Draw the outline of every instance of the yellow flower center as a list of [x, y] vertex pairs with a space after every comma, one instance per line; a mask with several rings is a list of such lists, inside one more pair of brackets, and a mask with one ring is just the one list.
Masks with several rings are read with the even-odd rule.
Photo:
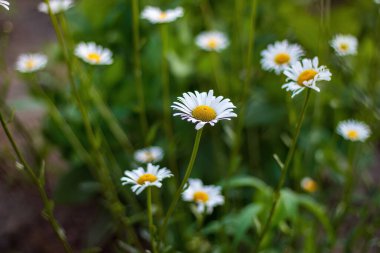
[[200, 105], [193, 109], [192, 114], [193, 117], [201, 121], [208, 122], [214, 120], [216, 117], [217, 116], [215, 111], [212, 107], [205, 105]]
[[87, 58], [91, 61], [98, 63], [100, 62], [101, 58], [100, 54], [93, 52], [91, 54], [90, 52], [87, 56]]
[[290, 59], [290, 55], [286, 53], [280, 53], [276, 55], [274, 59], [275, 62], [280, 65], [288, 63]]
[[167, 14], [165, 11], [162, 11], [159, 16], [160, 19], [164, 19], [167, 18], [168, 15]]
[[349, 47], [350, 46], [346, 43], [341, 43], [339, 46], [340, 50], [343, 51], [347, 51]]
[[30, 59], [26, 61], [25, 65], [27, 69], [32, 69], [35, 65], [35, 61], [32, 59]]
[[207, 45], [209, 48], [214, 49], [217, 47], [218, 43], [216, 39], [212, 38], [208, 40]]
[[203, 191], [198, 191], [194, 193], [193, 198], [195, 202], [202, 202], [204, 203], [208, 201], [209, 197], [207, 193]]
[[310, 192], [314, 192], [316, 191], [318, 186], [317, 187], [317, 183], [313, 180], [306, 180], [308, 181], [304, 182], [303, 187], [305, 191]]
[[358, 132], [355, 130], [349, 130], [347, 133], [348, 138], [352, 140], [356, 140], [358, 137]]
[[151, 182], [155, 182], [157, 179], [158, 178], [154, 175], [149, 173], [141, 175], [138, 179], [137, 182], [139, 185], [143, 185], [144, 183], [148, 181]]
[[318, 72], [312, 69], [307, 69], [309, 70], [304, 70], [299, 76], [297, 80], [297, 83], [301, 86], [303, 86], [303, 83], [306, 81], [312, 80], [315, 76], [316, 74], [317, 76]]

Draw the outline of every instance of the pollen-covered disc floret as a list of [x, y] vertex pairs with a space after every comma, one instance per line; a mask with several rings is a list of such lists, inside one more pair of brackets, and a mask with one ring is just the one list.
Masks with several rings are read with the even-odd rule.
[[175, 9], [161, 10], [160, 8], [151, 6], [146, 6], [148, 7], [145, 7], [141, 14], [141, 18], [145, 19], [149, 21], [154, 24], [159, 23], [167, 23], [172, 22], [179, 18], [183, 16], [184, 12], [182, 7], [176, 7]]
[[302, 189], [306, 191], [307, 192], [311, 193], [315, 192], [318, 188], [318, 184], [312, 179], [308, 177], [306, 177], [302, 179], [300, 184]]
[[137, 193], [137, 195], [141, 193], [144, 189], [151, 186], [155, 186], [159, 188], [162, 186], [162, 180], [166, 178], [172, 177], [173, 175], [169, 170], [165, 168], [160, 168], [157, 164], [156, 166], [149, 163], [147, 165], [147, 169], [145, 170], [141, 167], [135, 170], [131, 171], [124, 171], [125, 177], [121, 177], [122, 185], [132, 184], [132, 191]]
[[75, 55], [80, 58], [84, 61], [90, 64], [95, 65], [109, 65], [113, 63], [112, 54], [112, 52], [108, 49], [98, 45], [93, 42], [87, 42], [89, 43], [81, 42], [76, 46], [75, 51]]
[[164, 154], [162, 148], [161, 148], [157, 146], [152, 146], [143, 149], [137, 150], [134, 154], [134, 158], [137, 162], [144, 163], [154, 163], [158, 162], [162, 160]]
[[344, 138], [351, 141], [360, 141], [364, 142], [370, 135], [371, 131], [367, 124], [366, 124], [362, 122], [350, 119], [350, 120], [343, 121], [338, 124], [337, 129], [337, 133], [343, 137]]
[[304, 90], [306, 88], [310, 88], [318, 92], [321, 90], [315, 85], [320, 81], [324, 80], [325, 81], [331, 81], [331, 74], [329, 70], [324, 66], [318, 66], [318, 58], [316, 57], [313, 59], [304, 59], [293, 64], [286, 68], [283, 73], [287, 76], [287, 83], [282, 86], [287, 91], [291, 91], [293, 97]]
[[[72, 0], [49, 0], [49, 2], [50, 8], [52, 13], [55, 14], [65, 11], [72, 7], [74, 4]], [[48, 6], [45, 2], [41, 2], [38, 6], [38, 10], [41, 12], [49, 14], [48, 8]]]
[[261, 64], [263, 69], [269, 71], [273, 71], [277, 74], [282, 73], [289, 65], [293, 64], [298, 61], [300, 57], [304, 54], [302, 48], [297, 44], [289, 44], [287, 40], [282, 41], [278, 41], [273, 44], [269, 45], [266, 49], [261, 52], [262, 59], [261, 60]]
[[37, 71], [42, 69], [46, 66], [47, 62], [47, 58], [44, 54], [36, 53], [34, 54], [23, 54], [19, 56], [16, 62], [15, 67], [16, 70], [23, 73], [29, 73]]
[[185, 201], [192, 202], [196, 204], [197, 210], [200, 214], [206, 212], [210, 214], [215, 206], [222, 205], [224, 204], [224, 198], [221, 194], [221, 187], [212, 185], [203, 185], [203, 182], [199, 179], [189, 179], [188, 183], [188, 187], [182, 194], [182, 199]]
[[203, 92], [199, 93], [198, 91], [192, 92], [183, 93], [183, 97], [178, 97], [179, 102], [174, 102], [171, 107], [175, 110], [180, 112], [174, 114], [174, 116], [179, 116], [183, 119], [196, 124], [196, 130], [201, 129], [205, 124], [209, 124], [213, 126], [216, 123], [220, 120], [229, 120], [233, 117], [238, 116], [232, 111], [235, 107], [230, 101], [229, 99], [224, 99], [222, 96], [216, 97], [213, 94], [213, 89], [208, 92]]
[[216, 51], [218, 52], [225, 49], [229, 44], [229, 41], [225, 34], [221, 32], [217, 31], [206, 31], [208, 32], [203, 32], [201, 33], [197, 36], [195, 41], [197, 46], [198, 46], [202, 49], [208, 51]]
[[350, 55], [356, 55], [357, 53], [357, 47], [358, 43], [357, 38], [351, 35], [347, 35], [337, 34], [330, 42], [330, 44], [335, 51], [337, 55], [341, 56]]
[[10, 3], [9, 2], [4, 0], [0, 0], [0, 5], [4, 7], [5, 9], [9, 10], [9, 7]]

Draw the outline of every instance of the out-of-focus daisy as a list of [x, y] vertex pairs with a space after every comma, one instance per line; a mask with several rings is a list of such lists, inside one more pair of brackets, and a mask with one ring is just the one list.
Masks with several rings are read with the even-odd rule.
[[200, 129], [207, 123], [213, 126], [216, 123], [220, 120], [229, 120], [233, 117], [237, 116], [232, 110], [236, 107], [226, 97], [225, 100], [222, 96], [216, 97], [213, 94], [213, 89], [208, 92], [201, 92], [195, 91], [195, 93], [191, 92], [183, 93], [183, 97], [178, 97], [179, 102], [174, 102], [171, 107], [176, 110], [181, 112], [175, 113], [174, 112], [174, 116], [179, 116], [183, 119], [196, 124], [196, 130]]
[[285, 40], [280, 42], [276, 42], [268, 46], [265, 50], [260, 53], [262, 57], [261, 62], [263, 69], [268, 70], [273, 70], [276, 74], [280, 74], [287, 67], [291, 64], [295, 64], [303, 54], [303, 50], [299, 45], [295, 44], [289, 44], [287, 40]]
[[141, 167], [135, 170], [131, 171], [124, 171], [125, 177], [121, 177], [122, 185], [132, 184], [132, 191], [137, 193], [137, 195], [141, 193], [144, 189], [151, 186], [155, 186], [159, 188], [162, 186], [162, 180], [166, 178], [172, 177], [173, 175], [168, 169], [153, 165], [150, 163], [147, 164], [147, 169], [145, 170]]
[[303, 190], [305, 190], [307, 192], [311, 193], [315, 192], [318, 188], [318, 186], [316, 182], [312, 179], [308, 177], [306, 177], [302, 179], [300, 184]]
[[339, 123], [337, 127], [337, 132], [343, 137], [348, 140], [353, 141], [364, 141], [370, 136], [371, 132], [370, 128], [365, 123], [358, 121], [350, 119], [351, 120], [346, 120]]
[[202, 49], [208, 51], [216, 51], [218, 52], [225, 49], [229, 44], [229, 41], [227, 37], [222, 32], [216, 31], [206, 31], [208, 32], [203, 32], [201, 33], [197, 36], [195, 41], [197, 46], [198, 46]]
[[176, 7], [175, 9], [161, 10], [160, 8], [151, 6], [146, 6], [148, 7], [145, 7], [141, 14], [141, 18], [145, 19], [149, 21], [154, 24], [157, 23], [168, 23], [174, 21], [179, 18], [183, 16], [184, 12], [182, 7]]
[[[72, 0], [49, 0], [49, 2], [50, 8], [52, 13], [55, 14], [65, 11], [72, 7], [74, 4]], [[48, 6], [45, 2], [41, 2], [38, 6], [38, 10], [41, 12], [49, 14], [48, 8]]]
[[293, 97], [304, 90], [306, 88], [310, 88], [315, 90], [318, 92], [321, 90], [316, 86], [317, 82], [324, 80], [325, 81], [331, 81], [331, 74], [329, 70], [324, 66], [318, 66], [318, 56], [313, 59], [304, 59], [293, 64], [286, 68], [283, 73], [287, 76], [286, 81], [290, 81], [281, 87], [286, 89], [286, 91], [290, 91], [293, 93], [292, 96]]
[[76, 46], [75, 51], [75, 55], [80, 58], [84, 61], [90, 64], [95, 65], [109, 65], [113, 63], [112, 54], [112, 52], [108, 49], [98, 45], [93, 42], [87, 42], [89, 43], [81, 42]]
[[204, 213], [205, 211], [208, 213], [212, 213], [214, 207], [220, 205], [224, 205], [224, 198], [221, 194], [221, 187], [212, 185], [203, 185], [203, 182], [199, 179], [189, 179], [188, 183], [189, 185], [187, 189], [182, 193], [182, 198], [184, 201], [193, 202], [197, 205], [197, 211], [200, 213]]
[[143, 149], [137, 150], [134, 154], [134, 156], [135, 160], [141, 163], [153, 163], [161, 161], [163, 157], [163, 152], [162, 148], [155, 146], [151, 146], [153, 147], [148, 147]]
[[19, 56], [16, 62], [15, 67], [16, 70], [23, 73], [29, 73], [37, 71], [45, 67], [47, 63], [47, 58], [45, 55], [38, 53], [34, 54], [23, 54]]
[[9, 7], [10, 3], [9, 2], [4, 0], [0, 0], [0, 5], [4, 7], [5, 9], [9, 10]]
[[349, 55], [353, 55], [357, 54], [357, 47], [358, 43], [357, 38], [351, 35], [344, 35], [338, 34], [330, 41], [330, 45], [332, 46], [335, 51], [337, 55], [342, 56]]
[[380, 0], [375, 0], [373, 1], [377, 4], [380, 4]]

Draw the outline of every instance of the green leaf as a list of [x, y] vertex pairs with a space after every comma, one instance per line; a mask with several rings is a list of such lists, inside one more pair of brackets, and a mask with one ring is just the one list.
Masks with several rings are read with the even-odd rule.
[[227, 181], [221, 183], [222, 187], [234, 188], [245, 187], [252, 187], [257, 189], [262, 192], [266, 194], [270, 194], [271, 190], [271, 188], [264, 183], [264, 182], [259, 179], [258, 179], [254, 177], [247, 176], [243, 177], [239, 177], [233, 178]]

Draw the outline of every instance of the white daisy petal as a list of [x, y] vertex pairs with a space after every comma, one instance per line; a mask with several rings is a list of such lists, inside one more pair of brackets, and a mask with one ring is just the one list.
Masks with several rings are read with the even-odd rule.
[[[197, 36], [195, 41], [197, 46], [204, 50], [209, 51], [216, 51], [218, 52], [224, 50], [229, 45], [229, 41], [227, 37], [222, 32], [216, 31], [206, 31], [208, 32], [203, 32], [201, 33]], [[213, 95], [211, 92], [211, 96], [213, 97]], [[210, 94], [206, 95], [210, 97]]]
[[47, 57], [43, 54], [38, 53], [34, 54], [23, 54], [19, 56], [16, 62], [15, 67], [16, 70], [23, 73], [29, 73], [37, 71], [42, 69], [46, 66], [47, 62]]
[[0, 5], [2, 6], [7, 10], [9, 10], [9, 7], [10, 3], [9, 2], [4, 0], [0, 0]]
[[344, 138], [351, 141], [359, 141], [364, 142], [371, 135], [371, 131], [367, 124], [366, 124], [362, 122], [350, 119], [351, 120], [346, 120], [339, 123], [337, 127], [337, 133], [340, 135]]
[[142, 163], [154, 163], [158, 162], [162, 160], [164, 155], [163, 150], [163, 149], [157, 146], [153, 146], [145, 148], [135, 151], [134, 156], [134, 158], [137, 162]]
[[161, 10], [160, 8], [151, 6], [146, 6], [148, 7], [145, 7], [141, 14], [141, 18], [145, 19], [149, 21], [154, 24], [159, 23], [167, 23], [172, 22], [179, 18], [183, 16], [184, 12], [182, 7], [178, 7], [174, 9], [165, 10], [165, 11]]
[[330, 42], [331, 47], [333, 48], [338, 56], [355, 55], [357, 54], [357, 49], [358, 43], [357, 38], [351, 35], [347, 35], [337, 34]]
[[109, 65], [113, 63], [112, 54], [112, 52], [108, 49], [98, 45], [93, 42], [87, 42], [89, 43], [81, 42], [76, 46], [74, 54], [81, 59], [86, 62], [93, 65]]
[[[52, 13], [55, 14], [65, 11], [69, 9], [74, 5], [73, 0], [49, 0], [49, 2], [50, 8]], [[49, 13], [48, 9], [48, 5], [44, 2], [41, 2], [38, 6], [38, 10], [41, 12], [48, 14]]]

